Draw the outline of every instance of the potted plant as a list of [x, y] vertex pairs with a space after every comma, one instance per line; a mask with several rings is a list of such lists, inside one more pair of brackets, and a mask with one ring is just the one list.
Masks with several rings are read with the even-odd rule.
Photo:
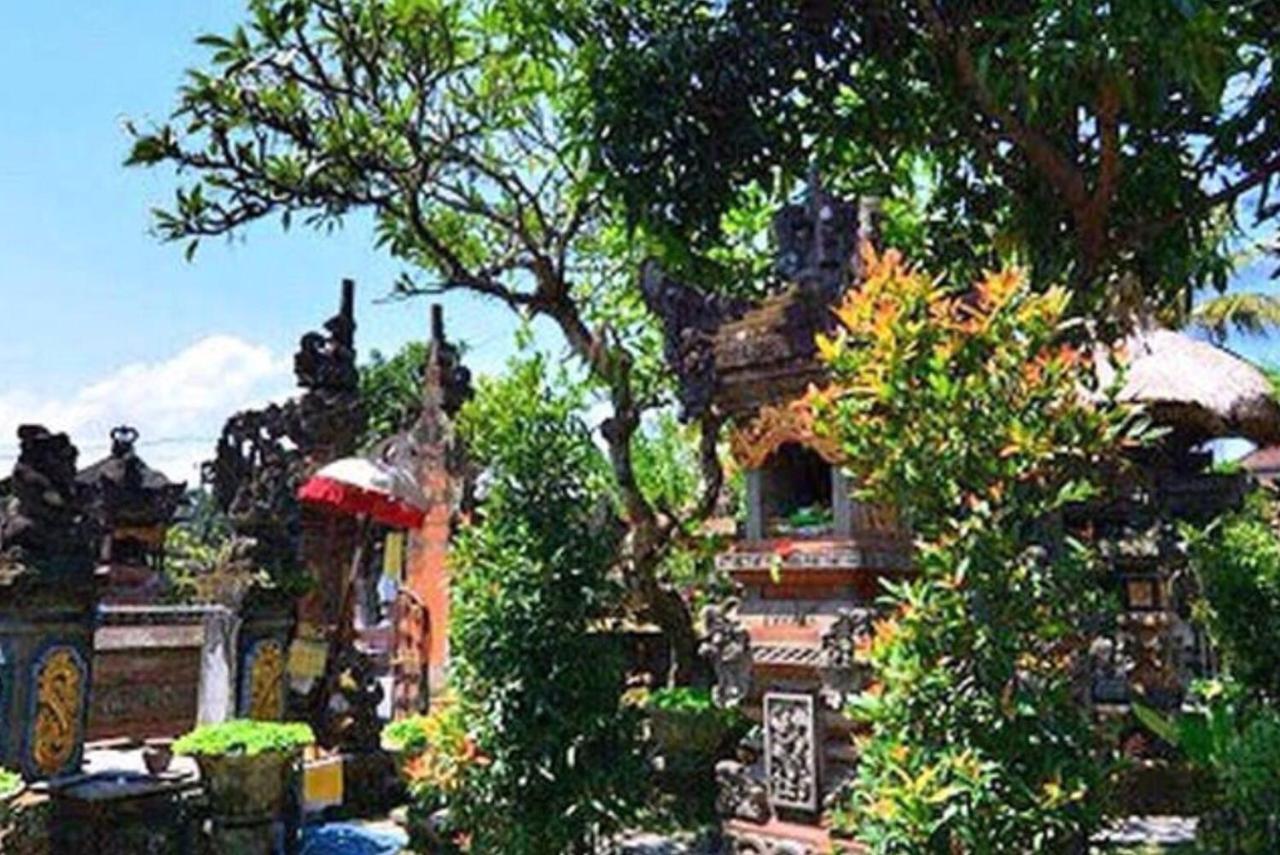
[[[740, 711], [716, 706], [708, 689], [688, 687], [674, 687], [655, 690], [641, 701], [647, 715], [652, 752], [659, 758], [657, 782], [660, 790], [674, 796], [691, 818], [701, 820], [712, 818], [715, 788], [714, 769], [717, 760], [731, 755], [733, 747], [746, 732], [751, 722]], [[689, 798], [690, 793], [698, 793], [697, 797]]]
[[220, 816], [239, 817], [274, 816], [281, 810], [289, 774], [304, 748], [314, 742], [314, 735], [307, 724], [241, 720], [235, 720], [223, 723], [201, 726], [177, 740], [172, 748], [175, 754], [193, 756], [199, 768], [212, 810]]
[[390, 754], [403, 782], [409, 784], [408, 763], [420, 756], [430, 747], [430, 734], [432, 723], [429, 717], [424, 715], [415, 715], [391, 722], [383, 728], [381, 735], [381, 747]]
[[11, 805], [25, 789], [25, 784], [20, 775], [0, 766], [0, 833], [9, 823], [13, 813]]

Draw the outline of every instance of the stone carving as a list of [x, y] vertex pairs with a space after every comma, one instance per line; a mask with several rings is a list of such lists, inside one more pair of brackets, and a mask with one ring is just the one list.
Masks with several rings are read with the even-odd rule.
[[244, 692], [247, 708], [245, 712], [248, 718], [256, 720], [276, 721], [284, 717], [285, 705], [284, 689], [285, 683], [285, 656], [282, 644], [273, 638], [256, 641], [246, 658], [245, 680], [246, 684]]
[[205, 464], [201, 476], [210, 487], [217, 505], [229, 518], [236, 534], [253, 539], [253, 564], [274, 574], [292, 565], [298, 556], [300, 515], [296, 492], [313, 465], [353, 451], [365, 418], [360, 402], [354, 345], [353, 282], [345, 280], [340, 313], [325, 323], [325, 333], [309, 332], [302, 337], [295, 359], [295, 374], [304, 394], [283, 404], [237, 413], [225, 423], [213, 460]]
[[183, 499], [186, 484], [171, 482], [162, 474], [147, 467], [134, 448], [139, 435], [136, 429], [121, 425], [110, 432], [111, 451], [108, 457], [78, 473], [77, 480], [86, 490], [89, 510], [107, 532], [117, 527], [142, 527], [167, 524], [173, 517]]
[[77, 451], [64, 433], [55, 434], [38, 425], [24, 425], [18, 428], [20, 451], [10, 483], [10, 495], [5, 506], [0, 509], [0, 580], [25, 573], [47, 572], [57, 575], [82, 575], [86, 580], [91, 579], [94, 556], [93, 552], [94, 530], [83, 511], [84, 493], [75, 480]]
[[762, 467], [778, 448], [787, 443], [795, 443], [811, 449], [831, 465], [839, 465], [842, 459], [838, 443], [833, 438], [817, 435], [811, 409], [800, 401], [789, 405], [763, 406], [752, 421], [736, 426], [730, 435], [730, 448], [734, 459], [746, 469], [757, 469]]
[[323, 723], [324, 733], [319, 734], [322, 744], [339, 745], [349, 751], [376, 751], [380, 743], [381, 722], [377, 710], [384, 693], [378, 682], [370, 658], [349, 645], [339, 652], [338, 675], [333, 693], [329, 696], [327, 709], [329, 714]]
[[30, 753], [33, 766], [41, 775], [52, 776], [65, 770], [74, 760], [82, 739], [82, 714], [85, 695], [85, 673], [81, 659], [72, 647], [58, 646], [50, 649], [36, 663], [33, 675], [35, 687], [35, 709], [31, 724]]
[[855, 659], [859, 639], [869, 637], [872, 631], [871, 623], [873, 614], [870, 609], [841, 609], [836, 618], [820, 638], [823, 657], [821, 698], [829, 709], [838, 710], [843, 709], [853, 693], [858, 690], [860, 681], [860, 669]]
[[641, 277], [641, 293], [647, 307], [662, 320], [664, 331], [664, 355], [668, 364], [676, 373], [680, 381], [678, 393], [682, 419], [691, 420], [701, 415], [710, 404], [716, 383], [714, 344], [716, 332], [725, 321], [741, 316], [750, 307], [746, 301], [705, 293], [665, 275], [653, 262], [644, 266]]
[[699, 649], [701, 656], [710, 659], [716, 678], [716, 684], [712, 690], [714, 702], [721, 706], [736, 706], [749, 696], [751, 685], [751, 643], [747, 632], [736, 616], [737, 602], [733, 599], [722, 606], [710, 605], [703, 610], [703, 621], [707, 633]]
[[732, 759], [719, 761], [715, 767], [717, 791], [716, 810], [721, 817], [742, 819], [758, 823], [767, 822], [771, 815], [766, 784], [754, 767]]
[[228, 516], [235, 534], [252, 542], [246, 547], [252, 564], [274, 575], [293, 563], [296, 557], [299, 533], [299, 512], [296, 492], [303, 476], [304, 462], [301, 451], [294, 445], [285, 443], [290, 434], [289, 413], [274, 403], [261, 411], [242, 411], [228, 419], [217, 445], [214, 460], [205, 464], [201, 475], [209, 486], [217, 506]]
[[819, 789], [817, 777], [816, 725], [814, 698], [809, 694], [768, 693], [764, 696], [765, 752], [766, 775], [771, 804], [776, 807], [813, 811], [817, 809], [819, 801]]
[[295, 373], [299, 387], [307, 391], [289, 405], [291, 412], [290, 439], [306, 453], [322, 449], [326, 460], [353, 451], [365, 420], [359, 394], [359, 381], [354, 343], [354, 282], [345, 279], [342, 284], [342, 300], [339, 313], [324, 323], [325, 332], [308, 332], [302, 337], [295, 358]]
[[815, 171], [810, 173], [808, 195], [804, 204], [786, 206], [774, 216], [773, 233], [777, 248], [775, 269], [783, 281], [796, 283], [826, 304], [838, 298], [851, 280], [858, 241], [859, 209], [855, 203], [838, 199], [825, 192]]
[[820, 855], [820, 851], [809, 844], [797, 841], [787, 840], [747, 833], [734, 833], [732, 855]]

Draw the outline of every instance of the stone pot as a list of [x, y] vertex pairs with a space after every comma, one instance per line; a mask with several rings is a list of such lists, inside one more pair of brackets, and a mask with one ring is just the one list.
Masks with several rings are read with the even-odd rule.
[[678, 757], [689, 755], [708, 758], [713, 757], [728, 735], [730, 728], [724, 717], [703, 711], [694, 712], [679, 710], [651, 709], [649, 715], [651, 738], [660, 755], [667, 757]]
[[237, 818], [269, 818], [281, 815], [290, 773], [298, 758], [298, 752], [265, 752], [255, 755], [195, 755], [212, 812], [215, 816]]
[[173, 740], [165, 739], [155, 739], [147, 741], [143, 751], [143, 761], [149, 773], [154, 777], [159, 776], [169, 769], [173, 757], [172, 746]]

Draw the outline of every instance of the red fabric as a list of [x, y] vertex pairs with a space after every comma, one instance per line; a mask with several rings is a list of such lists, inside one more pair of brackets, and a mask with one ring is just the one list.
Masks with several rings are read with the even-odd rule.
[[297, 492], [300, 500], [350, 515], [365, 515], [378, 522], [397, 528], [416, 529], [420, 527], [425, 517], [425, 512], [411, 507], [384, 493], [368, 490], [355, 485], [320, 476], [313, 476]]

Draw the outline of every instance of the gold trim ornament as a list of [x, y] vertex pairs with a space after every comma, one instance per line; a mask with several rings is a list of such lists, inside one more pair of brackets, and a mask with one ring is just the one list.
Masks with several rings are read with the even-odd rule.
[[34, 717], [31, 756], [36, 769], [42, 774], [52, 776], [64, 771], [74, 757], [81, 738], [81, 717], [85, 677], [80, 658], [72, 647], [61, 646], [51, 649], [41, 660], [36, 673], [36, 709]]
[[838, 465], [843, 461], [839, 445], [832, 437], [818, 435], [815, 428], [812, 411], [805, 401], [801, 400], [787, 405], [763, 406], [755, 418], [749, 422], [735, 426], [730, 435], [730, 449], [735, 460], [745, 469], [759, 469], [778, 448], [787, 443], [795, 443], [810, 449], [832, 465]]
[[257, 720], [280, 720], [284, 711], [284, 698], [285, 658], [282, 645], [276, 640], [264, 640], [255, 646], [251, 661], [249, 684], [249, 702], [248, 717]]

